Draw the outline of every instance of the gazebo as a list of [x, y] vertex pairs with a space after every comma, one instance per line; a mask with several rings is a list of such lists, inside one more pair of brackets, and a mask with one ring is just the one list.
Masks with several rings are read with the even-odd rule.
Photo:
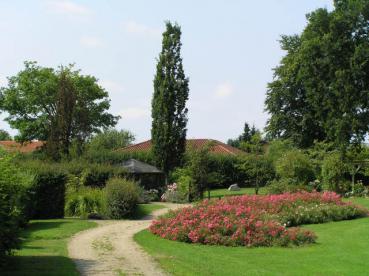
[[123, 161], [121, 165], [126, 169], [128, 174], [144, 188], [147, 190], [152, 189], [159, 189], [163, 187], [165, 182], [165, 176], [163, 172], [154, 166], [140, 161], [135, 159], [130, 159]]

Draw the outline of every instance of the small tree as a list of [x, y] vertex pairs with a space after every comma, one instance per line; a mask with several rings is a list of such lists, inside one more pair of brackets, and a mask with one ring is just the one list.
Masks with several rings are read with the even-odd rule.
[[241, 170], [248, 180], [251, 180], [254, 184], [255, 194], [258, 194], [260, 187], [265, 186], [268, 182], [274, 178], [275, 174], [274, 168], [272, 162], [264, 156], [262, 155], [251, 154], [246, 157], [245, 156], [237, 167]]

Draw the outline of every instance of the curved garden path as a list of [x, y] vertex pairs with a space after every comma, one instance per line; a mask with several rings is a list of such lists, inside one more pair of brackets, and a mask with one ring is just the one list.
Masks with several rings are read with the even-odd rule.
[[154, 218], [165, 213], [170, 209], [175, 209], [183, 207], [185, 205], [168, 203], [161, 203], [166, 207], [155, 211], [150, 215], [139, 220], [106, 220], [96, 221], [99, 225], [98, 227], [80, 232], [71, 238], [68, 247], [69, 257], [71, 257], [75, 263], [79, 272], [83, 275], [165, 275], [166, 273], [158, 266], [156, 262], [135, 243], [133, 239], [134, 234], [148, 227]]

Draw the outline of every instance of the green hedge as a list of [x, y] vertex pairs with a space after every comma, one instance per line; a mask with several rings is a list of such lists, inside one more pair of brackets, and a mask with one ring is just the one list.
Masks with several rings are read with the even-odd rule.
[[31, 197], [32, 218], [37, 219], [64, 218], [65, 193], [65, 185], [67, 181], [67, 176], [64, 172], [56, 170], [55, 171], [49, 170], [40, 171], [36, 172], [36, 176], [29, 190]]

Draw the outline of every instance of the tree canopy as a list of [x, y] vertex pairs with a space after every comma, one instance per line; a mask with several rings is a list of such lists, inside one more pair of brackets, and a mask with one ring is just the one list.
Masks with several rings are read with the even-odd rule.
[[154, 92], [152, 102], [152, 127], [151, 131], [153, 155], [157, 166], [161, 168], [166, 174], [182, 162], [186, 144], [187, 109], [186, 104], [189, 94], [188, 79], [185, 75], [182, 63], [181, 52], [181, 28], [177, 25], [166, 22], [166, 30], [163, 34], [162, 49], [158, 60], [154, 82]]
[[6, 131], [2, 129], [0, 129], [0, 141], [12, 140], [12, 138], [10, 134]]
[[337, 0], [333, 2], [336, 9], [330, 12], [325, 9], [318, 9], [307, 16], [308, 24], [300, 35], [282, 36], [281, 41], [281, 48], [286, 51], [286, 55], [282, 58], [280, 65], [274, 70], [274, 79], [268, 86], [267, 98], [265, 102], [266, 108], [270, 115], [266, 129], [269, 136], [273, 138], [290, 138], [297, 146], [307, 147], [313, 145], [314, 141], [327, 141], [346, 148], [351, 142], [362, 142], [369, 129], [369, 2], [365, 0]]
[[25, 68], [16, 75], [8, 78], [8, 86], [0, 89], [1, 109], [9, 114], [5, 119], [11, 126], [19, 131], [16, 139], [22, 141], [29, 141], [35, 139], [47, 141], [59, 141], [63, 152], [67, 152], [70, 142], [74, 139], [82, 143], [93, 134], [116, 124], [120, 116], [114, 116], [106, 111], [110, 108], [110, 102], [107, 91], [99, 86], [95, 77], [88, 75], [82, 75], [79, 70], [74, 70], [72, 65], [65, 67], [60, 66], [56, 69], [38, 66], [36, 62], [25, 62]]

